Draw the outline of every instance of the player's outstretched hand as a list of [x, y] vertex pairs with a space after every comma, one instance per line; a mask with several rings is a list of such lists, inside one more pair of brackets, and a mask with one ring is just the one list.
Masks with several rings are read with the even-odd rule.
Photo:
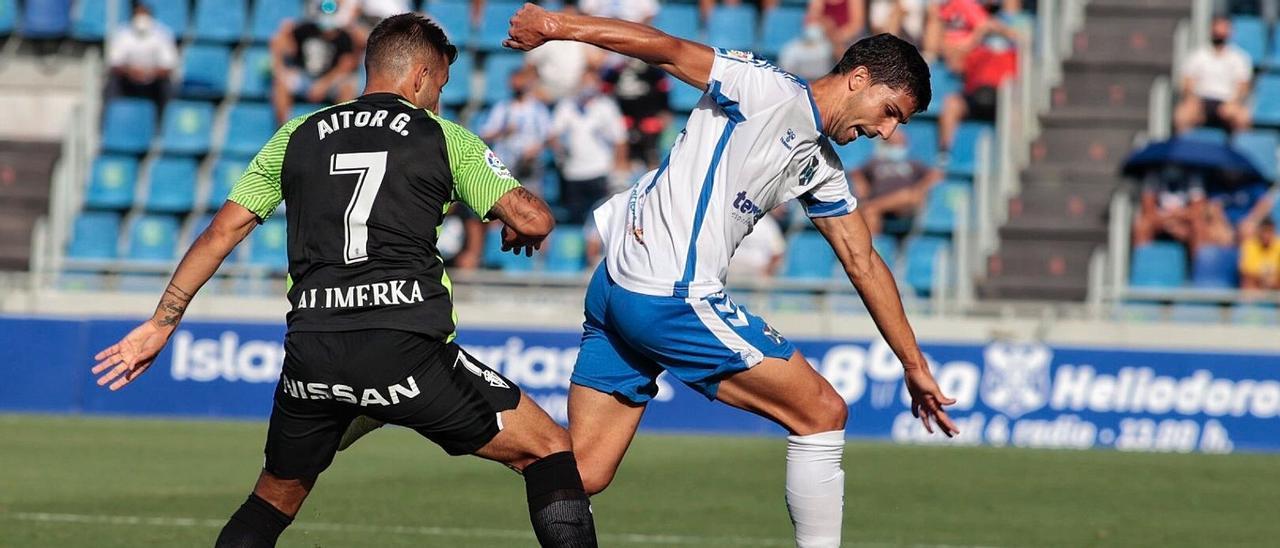
[[556, 24], [551, 14], [544, 9], [531, 3], [525, 3], [510, 20], [509, 27], [509, 38], [504, 41], [503, 45], [508, 48], [524, 51], [529, 51], [541, 45], [547, 41]]
[[959, 433], [958, 429], [950, 419], [942, 406], [953, 405], [957, 401], [943, 395], [927, 366], [907, 368], [903, 376], [912, 401], [911, 409], [913, 415], [921, 420], [926, 430], [932, 434], [934, 430], [932, 424], [936, 424], [947, 437], [952, 437]]
[[109, 384], [110, 390], [115, 391], [130, 383], [148, 369], [160, 351], [164, 348], [176, 326], [163, 327], [158, 325], [152, 320], [148, 320], [134, 329], [117, 343], [99, 352], [93, 359], [100, 361], [91, 369], [93, 374], [98, 375], [97, 385], [102, 386]]
[[542, 237], [532, 237], [521, 234], [513, 229], [508, 225], [504, 225], [502, 232], [502, 251], [505, 252], [509, 251], [515, 255], [519, 256], [523, 253], [527, 257], [531, 257], [534, 251], [540, 249], [543, 241]]

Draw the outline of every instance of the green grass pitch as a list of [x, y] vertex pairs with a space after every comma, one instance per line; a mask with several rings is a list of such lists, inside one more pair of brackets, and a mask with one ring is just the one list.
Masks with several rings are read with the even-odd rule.
[[[847, 446], [845, 546], [1270, 546], [1280, 534], [1280, 457], [1256, 455], [1213, 456], [919, 447], [857, 442]], [[260, 465], [265, 423], [64, 418], [0, 415], [0, 547], [209, 546], [225, 519], [246, 496]], [[407, 430], [384, 428], [341, 455], [326, 474], [279, 545], [293, 547], [382, 546], [533, 546], [520, 478], [502, 466], [473, 458], [452, 458]], [[790, 529], [783, 498], [785, 442], [781, 439], [642, 435], [636, 442], [612, 488], [592, 501], [602, 546], [789, 546]]]

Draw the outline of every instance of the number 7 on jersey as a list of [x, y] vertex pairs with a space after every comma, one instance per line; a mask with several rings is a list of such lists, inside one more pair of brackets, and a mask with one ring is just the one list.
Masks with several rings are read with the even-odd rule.
[[378, 152], [340, 153], [331, 155], [330, 175], [358, 175], [354, 193], [346, 209], [344, 217], [344, 258], [346, 265], [368, 260], [368, 231], [367, 224], [371, 209], [386, 173], [387, 151]]

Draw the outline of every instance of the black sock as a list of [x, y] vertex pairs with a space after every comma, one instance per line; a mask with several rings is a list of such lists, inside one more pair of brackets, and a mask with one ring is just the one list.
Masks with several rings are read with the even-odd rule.
[[215, 548], [269, 548], [274, 547], [279, 536], [294, 520], [255, 494], [251, 494], [232, 516], [222, 530], [215, 544]]
[[531, 522], [540, 545], [544, 547], [595, 548], [597, 544], [589, 500], [584, 490], [573, 453], [566, 451], [547, 456], [527, 466], [523, 472], [525, 478]]

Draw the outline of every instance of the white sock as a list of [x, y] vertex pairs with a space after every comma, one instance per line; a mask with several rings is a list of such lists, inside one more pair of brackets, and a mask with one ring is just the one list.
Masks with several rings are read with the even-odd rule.
[[786, 500], [795, 531], [796, 544], [800, 548], [817, 548], [836, 547], [840, 546], [843, 511], [844, 473], [841, 468], [845, 432], [841, 430], [820, 433], [804, 436], [788, 436], [786, 479]]

